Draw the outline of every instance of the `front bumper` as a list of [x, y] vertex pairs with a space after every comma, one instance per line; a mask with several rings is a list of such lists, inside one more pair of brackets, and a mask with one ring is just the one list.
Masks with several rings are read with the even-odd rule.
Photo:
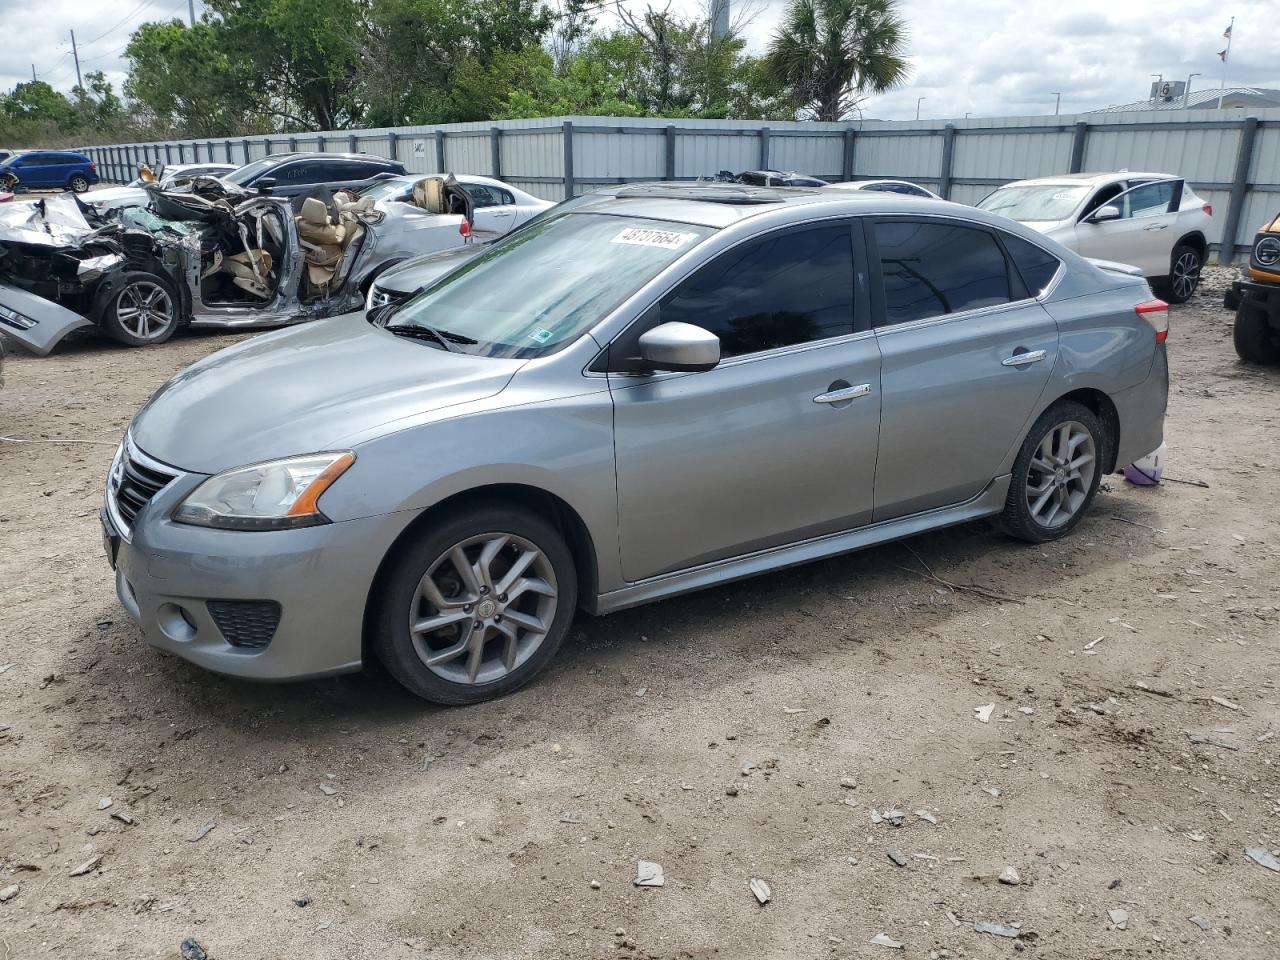
[[1235, 310], [1245, 303], [1257, 305], [1265, 309], [1269, 315], [1280, 319], [1280, 283], [1272, 283], [1242, 278], [1233, 281], [1224, 296], [1224, 307], [1230, 310]]
[[[217, 673], [265, 681], [294, 680], [351, 672], [361, 668], [363, 623], [366, 603], [379, 565], [410, 517], [396, 514], [284, 531], [254, 532], [209, 529], [170, 522], [162, 500], [173, 501], [167, 489], [136, 517], [131, 541], [121, 538], [106, 510], [101, 513], [106, 551], [113, 553], [117, 594], [123, 607], [140, 627], [148, 643]], [[224, 636], [208, 607], [210, 601], [272, 601], [280, 606], [280, 620], [268, 644], [259, 648], [232, 645]]]

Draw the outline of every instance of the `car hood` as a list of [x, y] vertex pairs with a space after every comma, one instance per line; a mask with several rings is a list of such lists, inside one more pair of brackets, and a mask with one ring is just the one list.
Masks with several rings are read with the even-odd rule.
[[386, 270], [377, 277], [376, 284], [379, 288], [398, 294], [411, 294], [460, 267], [488, 249], [487, 244], [471, 243], [458, 247], [405, 261]]
[[109, 207], [124, 204], [136, 204], [141, 205], [147, 203], [147, 193], [140, 187], [121, 186], [91, 191], [83, 197], [83, 201], [88, 205], [96, 207]]
[[214, 354], [181, 372], [159, 389], [134, 419], [130, 432], [136, 445], [153, 458], [187, 471], [208, 473], [282, 457], [340, 448], [353, 437], [408, 417], [484, 399], [501, 391], [524, 362], [446, 352], [426, 342], [396, 336], [367, 323], [362, 312], [314, 322], [254, 338]]
[[1025, 226], [1042, 234], [1059, 239], [1064, 232], [1068, 232], [1074, 223], [1073, 218], [1055, 221], [1019, 221]]

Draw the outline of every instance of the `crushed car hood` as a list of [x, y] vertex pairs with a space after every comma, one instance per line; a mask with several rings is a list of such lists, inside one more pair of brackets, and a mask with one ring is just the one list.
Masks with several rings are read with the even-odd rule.
[[398, 337], [368, 323], [360, 312], [291, 328], [251, 339], [201, 360], [166, 383], [137, 415], [130, 429], [134, 441], [147, 455], [184, 470], [210, 474], [234, 467], [284, 457], [340, 448], [347, 439], [404, 418], [486, 398], [502, 390], [524, 361], [489, 358], [443, 351], [425, 342]]
[[73, 194], [66, 193], [28, 202], [12, 202], [0, 208], [0, 241], [39, 246], [62, 247], [74, 245], [94, 230], [85, 218]]

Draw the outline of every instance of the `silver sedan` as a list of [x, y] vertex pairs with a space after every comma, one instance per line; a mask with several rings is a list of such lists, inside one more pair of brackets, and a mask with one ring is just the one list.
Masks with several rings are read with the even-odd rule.
[[466, 704], [507, 693], [527, 682], [556, 654], [578, 609], [599, 614], [979, 518], [993, 518], [1014, 537], [1035, 543], [1061, 538], [1082, 522], [1104, 474], [1161, 446], [1167, 386], [1167, 310], [1127, 268], [1092, 263], [1011, 220], [945, 202], [878, 193], [705, 184], [612, 187], [543, 218], [448, 272], [406, 303], [267, 334], [207, 357], [163, 386], [133, 421], [110, 470], [102, 519], [119, 598], [151, 643], [212, 670], [264, 680], [350, 672], [375, 656], [412, 692], [439, 703]]

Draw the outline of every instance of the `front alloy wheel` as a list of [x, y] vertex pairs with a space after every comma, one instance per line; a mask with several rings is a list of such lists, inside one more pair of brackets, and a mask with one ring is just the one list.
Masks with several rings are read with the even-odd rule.
[[504, 695], [525, 684], [551, 660], [567, 633], [577, 604], [577, 581], [573, 556], [555, 523], [515, 503], [478, 503], [453, 509], [425, 522], [426, 528], [396, 550], [376, 591], [373, 645], [381, 661], [398, 682], [422, 698], [441, 704], [473, 703]]
[[167, 282], [157, 275], [143, 271], [133, 271], [122, 278], [121, 286], [111, 298], [103, 317], [105, 327], [114, 338], [129, 346], [141, 346], [162, 343], [172, 336], [178, 325], [177, 299]]

